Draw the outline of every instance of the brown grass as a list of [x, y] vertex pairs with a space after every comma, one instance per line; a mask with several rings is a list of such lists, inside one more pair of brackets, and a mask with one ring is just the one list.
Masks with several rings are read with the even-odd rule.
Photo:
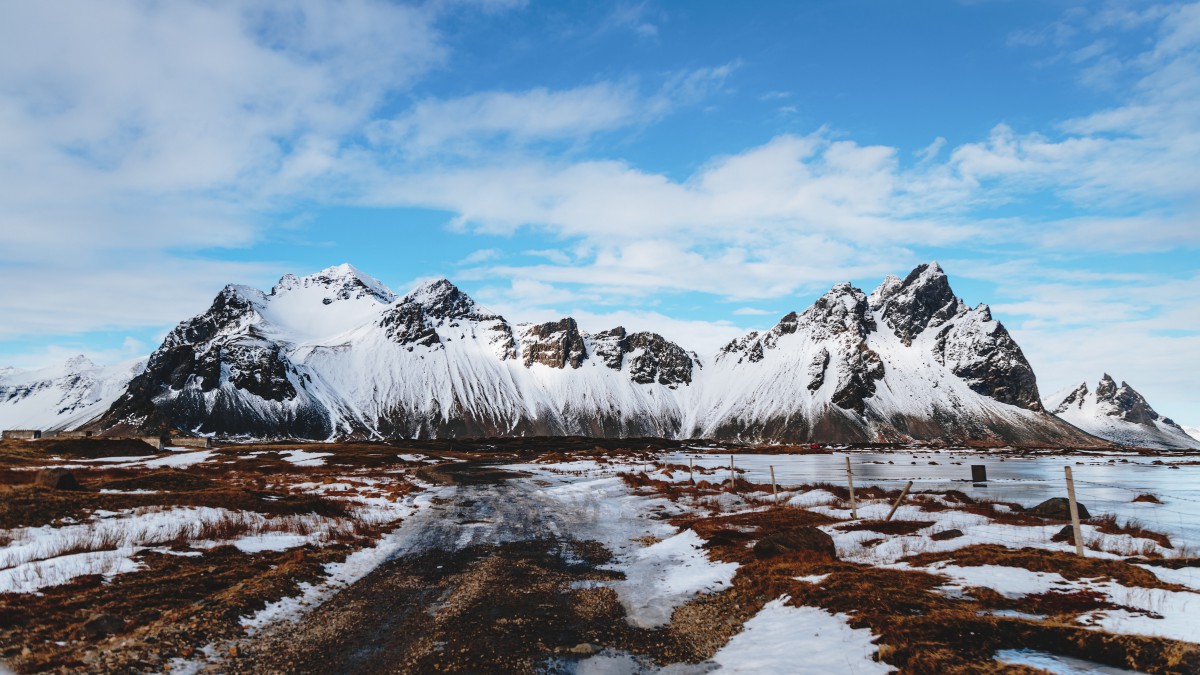
[[925, 566], [938, 562], [951, 562], [960, 566], [974, 566], [993, 565], [1022, 568], [1036, 572], [1048, 572], [1057, 573], [1068, 579], [1108, 578], [1127, 586], [1176, 590], [1186, 590], [1179, 586], [1163, 582], [1151, 572], [1122, 560], [1078, 556], [1071, 553], [1033, 548], [1012, 549], [992, 544], [971, 546], [949, 552], [928, 552], [908, 557], [902, 560], [916, 566]]
[[1112, 513], [1089, 519], [1087, 523], [1094, 526], [1101, 532], [1107, 534], [1125, 534], [1140, 538], [1152, 540], [1164, 548], [1172, 550], [1173, 546], [1168, 536], [1164, 534], [1145, 529], [1139, 521], [1132, 519], [1121, 521]]

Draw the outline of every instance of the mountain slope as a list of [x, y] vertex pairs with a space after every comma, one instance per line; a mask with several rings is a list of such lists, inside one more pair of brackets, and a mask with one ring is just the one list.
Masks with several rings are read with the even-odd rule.
[[1123, 381], [1118, 386], [1111, 376], [1105, 373], [1099, 382], [1095, 391], [1090, 391], [1086, 382], [1072, 389], [1065, 390], [1049, 398], [1047, 403], [1056, 415], [1091, 434], [1121, 445], [1165, 449], [1200, 448], [1200, 441], [1188, 435], [1185, 430], [1170, 419], [1162, 416], [1153, 410], [1142, 395]]
[[1093, 445], [1098, 441], [1043, 411], [1033, 372], [1017, 344], [984, 304], [972, 309], [954, 295], [941, 268], [933, 263], [919, 266], [904, 280], [891, 276], [869, 296], [848, 284], [837, 285], [802, 314], [789, 313], [770, 331], [736, 339], [718, 353], [707, 373], [692, 422], [694, 435], [779, 440], [817, 439], [856, 442], [902, 441], [910, 439], [1032, 444]]
[[286, 277], [268, 293], [234, 285], [224, 289], [207, 312], [179, 325], [151, 357], [146, 370], [109, 412], [104, 423], [149, 427], [180, 427], [205, 433], [322, 438], [333, 436], [450, 436], [583, 434], [603, 436], [674, 435], [682, 415], [674, 390], [689, 379], [695, 358], [657, 334], [627, 334], [620, 328], [593, 337], [581, 332], [573, 319], [530, 326], [515, 326], [480, 306], [445, 279], [434, 281], [398, 298], [379, 283], [345, 264], [304, 278]]
[[0, 369], [0, 428], [11, 429], [73, 430], [99, 418], [121, 396], [127, 385], [145, 366], [145, 359], [141, 358], [109, 366], [97, 366], [83, 356], [76, 356], [59, 365], [34, 370]]
[[869, 296], [848, 284], [837, 285], [805, 312], [788, 314], [770, 331], [743, 336], [706, 361], [654, 333], [631, 333], [620, 327], [590, 334], [569, 317], [537, 325], [515, 325], [478, 304], [444, 278], [430, 282], [401, 297], [347, 264], [304, 277], [286, 276], [268, 293], [242, 286], [226, 286], [206, 312], [178, 325], [103, 418], [103, 426], [149, 430], [174, 427], [205, 433], [267, 437], [424, 437], [508, 435], [678, 436], [780, 441], [903, 441], [908, 439], [1083, 446], [1100, 442], [1043, 410], [1034, 374], [1014, 340], [984, 304], [971, 309], [955, 296], [943, 271], [934, 263], [920, 266], [904, 279], [890, 277]]

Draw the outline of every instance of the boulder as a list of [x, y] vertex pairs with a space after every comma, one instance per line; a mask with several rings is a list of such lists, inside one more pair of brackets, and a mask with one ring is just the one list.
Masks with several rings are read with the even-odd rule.
[[[1043, 518], [1061, 520], [1070, 520], [1071, 517], [1068, 498], [1050, 498], [1025, 512]], [[1081, 520], [1085, 520], [1091, 517], [1086, 507], [1082, 503], [1078, 503], [1078, 513]]]
[[102, 613], [94, 615], [85, 622], [82, 627], [82, 632], [86, 638], [97, 639], [121, 632], [125, 627], [125, 621], [115, 615], [106, 613]]
[[61, 490], [70, 490], [77, 491], [83, 489], [72, 474], [68, 471], [61, 469], [47, 469], [38, 472], [35, 477], [35, 484], [41, 486]]
[[832, 537], [826, 533], [814, 527], [804, 527], [781, 532], [768, 534], [755, 543], [753, 551], [757, 558], [764, 559], [789, 553], [806, 552], [831, 559], [837, 559], [836, 549]]
[[1066, 525], [1057, 533], [1051, 538], [1051, 541], [1056, 542], [1065, 542], [1074, 545], [1075, 543], [1073, 532], [1073, 525]]
[[948, 529], [931, 534], [930, 538], [935, 541], [941, 541], [955, 539], [963, 536], [963, 532], [958, 529]]

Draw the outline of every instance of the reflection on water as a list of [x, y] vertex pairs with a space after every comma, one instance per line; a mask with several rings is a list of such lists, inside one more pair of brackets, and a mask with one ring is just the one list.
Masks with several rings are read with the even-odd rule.
[[[878, 485], [896, 489], [909, 480], [914, 481], [913, 491], [957, 489], [974, 498], [1019, 503], [1027, 508], [1051, 497], [1066, 497], [1064, 466], [1072, 466], [1079, 501], [1087, 506], [1093, 516], [1111, 513], [1123, 519], [1136, 519], [1149, 529], [1165, 533], [1176, 543], [1200, 548], [1200, 465], [1184, 466], [1182, 460], [1112, 454], [1060, 455], [1022, 457], [955, 450], [932, 450], [926, 451], [850, 452], [856, 485]], [[781, 486], [821, 482], [846, 484], [845, 452], [828, 455], [774, 455], [744, 454], [734, 456], [735, 467], [746, 471], [746, 480], [768, 483], [771, 465]], [[697, 466], [711, 468], [728, 467], [729, 456], [686, 452], [663, 453], [662, 461], [684, 465], [693, 458]], [[971, 482], [971, 464], [985, 465], [989, 482], [980, 486]], [[1139, 494], [1150, 493], [1163, 503], [1159, 504], [1131, 501]]]

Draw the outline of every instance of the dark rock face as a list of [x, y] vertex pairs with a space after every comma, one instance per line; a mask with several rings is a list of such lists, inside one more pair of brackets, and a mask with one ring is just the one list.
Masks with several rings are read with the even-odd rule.
[[490, 341], [502, 359], [511, 359], [516, 357], [516, 344], [511, 328], [503, 318], [486, 311], [448, 280], [440, 279], [417, 290], [402, 299], [380, 319], [379, 325], [385, 330], [389, 338], [412, 351], [415, 346], [437, 349], [443, 347], [439, 328], [447, 329], [459, 327], [462, 322], [473, 322], [491, 333]]
[[386, 330], [388, 337], [398, 344], [411, 346], [416, 345], [428, 347], [433, 347], [440, 344], [440, 338], [436, 330], [426, 318], [424, 307], [416, 303], [403, 303], [387, 313], [380, 321], [380, 326]]
[[606, 366], [614, 370], [621, 370], [627, 355], [633, 354], [629, 362], [631, 379], [635, 382], [645, 384], [656, 382], [671, 387], [691, 383], [695, 358], [676, 344], [655, 333], [643, 332], [628, 334], [622, 326], [590, 336], [594, 353], [602, 359]]
[[277, 349], [257, 339], [251, 326], [257, 314], [252, 298], [263, 295], [257, 291], [231, 285], [222, 290], [206, 312], [178, 325], [151, 356], [144, 371], [130, 382], [126, 390], [105, 415], [102, 424], [107, 427], [119, 422], [131, 423], [147, 430], [160, 429], [173, 422], [172, 415], [159, 416], [155, 401], [172, 393], [190, 390], [209, 392], [220, 386], [223, 364], [238, 375], [235, 386], [257, 394], [266, 394], [278, 401], [295, 397], [295, 391], [286, 376], [287, 368]]
[[1063, 400], [1052, 412], [1057, 414], [1062, 413], [1072, 407], [1077, 407], [1082, 405], [1090, 392], [1086, 383], [1081, 383], [1076, 389], [1069, 394]]
[[[830, 366], [833, 366], [835, 388], [831, 399], [834, 404], [844, 409], [864, 413], [866, 400], [874, 395], [877, 381], [884, 377], [885, 371], [879, 355], [868, 347], [866, 339], [876, 328], [866, 296], [858, 289], [845, 283], [834, 287], [798, 318], [796, 328], [805, 328], [813, 338], [830, 344], [819, 351], [809, 365], [809, 389], [816, 392], [828, 380]], [[819, 362], [824, 364], [818, 373], [816, 366]]]
[[861, 414], [865, 412], [866, 399], [874, 395], [876, 387], [875, 383], [884, 377], [884, 367], [878, 354], [868, 348], [865, 342], [859, 341], [846, 355], [843, 368], [839, 374], [838, 388], [834, 392], [832, 400], [835, 405], [848, 410], [854, 410]]
[[808, 375], [809, 379], [808, 390], [816, 392], [824, 383], [826, 370], [830, 361], [830, 354], [826, 348], [822, 346], [810, 361], [808, 368]]
[[939, 362], [949, 367], [954, 374], [966, 382], [972, 390], [1001, 402], [1039, 412], [1043, 410], [1035, 375], [1023, 352], [1002, 324], [992, 321], [990, 310], [985, 304], [963, 315], [957, 321], [948, 324], [937, 333], [934, 344], [934, 353]]
[[[1048, 499], [1025, 512], [1042, 518], [1061, 520], [1070, 520], [1069, 499], [1060, 497]], [[1077, 502], [1078, 514], [1081, 520], [1085, 520], [1091, 518], [1090, 514], [1085, 505]]]
[[947, 278], [937, 263], [920, 264], [900, 284], [886, 283], [874, 297], [884, 321], [906, 345], [911, 345], [913, 339], [928, 327], [941, 325], [955, 316], [964, 308], [951, 289]]
[[928, 329], [938, 329], [933, 346], [935, 358], [968, 384], [973, 391], [1001, 402], [1039, 412], [1043, 409], [1034, 373], [1020, 348], [1002, 324], [993, 321], [988, 307], [984, 304], [971, 311], [953, 292], [946, 276], [937, 263], [920, 264], [903, 281], [891, 276], [871, 295], [870, 304], [906, 346], [911, 346], [915, 338]]
[[[278, 344], [264, 337], [257, 326], [261, 318], [255, 305], [266, 297], [260, 291], [228, 285], [217, 297], [208, 311], [176, 327], [151, 356], [144, 371], [130, 382], [125, 392], [101, 419], [100, 426], [128, 425], [148, 434], [176, 428], [230, 434], [327, 438], [332, 430], [325, 410], [305, 398], [300, 390], [308, 380], [308, 376], [297, 371]], [[257, 407], [248, 401], [259, 399], [268, 407]]]
[[1113, 379], [1106, 372], [1098, 385], [1096, 394], [1098, 402], [1107, 402], [1111, 404], [1109, 414], [1135, 424], [1151, 425], [1162, 417], [1152, 409], [1143, 396], [1123, 381], [1118, 388]]
[[757, 558], [764, 559], [786, 554], [803, 552], [819, 558], [837, 559], [836, 547], [831, 536], [816, 527], [803, 527], [767, 535], [755, 543], [753, 551]]
[[531, 367], [535, 362], [554, 368], [562, 369], [568, 367], [578, 369], [588, 357], [585, 342], [574, 319], [568, 317], [555, 322], [549, 322], [532, 326], [527, 329], [522, 338], [522, 350], [525, 367]]

